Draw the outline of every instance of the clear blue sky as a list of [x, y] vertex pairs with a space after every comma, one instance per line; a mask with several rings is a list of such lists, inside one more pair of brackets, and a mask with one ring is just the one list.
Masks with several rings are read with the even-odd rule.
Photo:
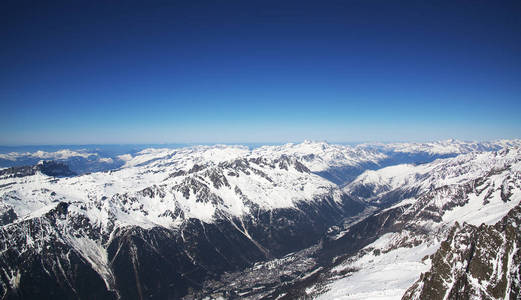
[[521, 137], [521, 1], [245, 1], [39, 1], [35, 3], [8, 0], [0, 3], [0, 102], [1, 106], [0, 145], [42, 144], [230, 142], [280, 142], [313, 139], [342, 142], [359, 141], [433, 140], [451, 138], [478, 140]]

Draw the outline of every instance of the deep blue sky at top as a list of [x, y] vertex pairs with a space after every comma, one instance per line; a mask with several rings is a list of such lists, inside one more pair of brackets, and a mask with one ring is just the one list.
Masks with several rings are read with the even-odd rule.
[[345, 1], [38, 1], [2, 1], [0, 5], [0, 144], [48, 144], [202, 142], [274, 142], [299, 141], [306, 138], [341, 142], [358, 141], [432, 140], [450, 138], [479, 140], [521, 137], [521, 1]]

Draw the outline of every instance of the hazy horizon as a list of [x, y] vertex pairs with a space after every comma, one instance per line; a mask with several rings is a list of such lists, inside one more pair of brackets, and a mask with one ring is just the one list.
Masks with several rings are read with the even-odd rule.
[[0, 152], [9, 151], [16, 148], [34, 148], [35, 150], [38, 148], [47, 148], [59, 150], [63, 149], [78, 150], [84, 149], [87, 150], [93, 150], [97, 147], [114, 148], [114, 149], [121, 148], [140, 147], [138, 148], [148, 147], [152, 148], [156, 147], [177, 148], [195, 146], [210, 146], [223, 145], [232, 146], [236, 145], [241, 146], [255, 147], [292, 144], [298, 144], [307, 142], [316, 143], [324, 142], [329, 144], [342, 145], [349, 145], [354, 146], [364, 144], [382, 144], [405, 143], [425, 143], [448, 142], [452, 140], [466, 143], [470, 143], [474, 142], [478, 143], [499, 141], [506, 140], [520, 140], [518, 139], [503, 139], [481, 140], [463, 140], [450, 138], [448, 139], [438, 140], [408, 141], [404, 140], [388, 141], [339, 141], [317, 140], [306, 139], [299, 141], [271, 142], [204, 142], [182, 143], [126, 143], [112, 144], [108, 143], [104, 144], [36, 144], [14, 145], [0, 145]]

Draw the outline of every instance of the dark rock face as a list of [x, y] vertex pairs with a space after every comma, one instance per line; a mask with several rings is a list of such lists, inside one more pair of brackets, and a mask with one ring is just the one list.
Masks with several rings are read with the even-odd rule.
[[45, 161], [35, 166], [36, 170], [40, 171], [44, 174], [49, 176], [58, 177], [65, 177], [77, 175], [75, 173], [71, 171], [67, 165], [59, 162], [53, 161]]
[[2, 252], [0, 256], [0, 268], [5, 271], [0, 274], [1, 285], [0, 290], [4, 299], [116, 299], [116, 293], [108, 291], [102, 278], [78, 252], [65, 242], [62, 228], [56, 223], [66, 217], [66, 206], [62, 204], [55, 209], [50, 211], [43, 217], [4, 226], [0, 229], [0, 248]]
[[2, 212], [0, 212], [0, 226], [2, 226], [11, 223], [18, 218], [15, 212], [12, 208], [8, 208], [8, 209]]
[[322, 245], [323, 251], [320, 252], [321, 259], [328, 263], [330, 259], [340, 256], [347, 257], [374, 241], [384, 234], [390, 232], [396, 232], [402, 230], [403, 226], [395, 222], [402, 216], [404, 211], [408, 207], [398, 207], [379, 213], [373, 214], [362, 221], [350, 227], [348, 231], [343, 236], [338, 239], [333, 239], [329, 236], [322, 240]]
[[[64, 159], [54, 159], [54, 161], [67, 165], [71, 171], [77, 174], [83, 174], [93, 172], [99, 172], [111, 170], [116, 169], [124, 165], [124, 161], [115, 157], [110, 158], [110, 160], [99, 160], [99, 157], [94, 154], [88, 157], [75, 156]], [[21, 167], [35, 165], [41, 160], [41, 158], [28, 156], [20, 158], [14, 161], [3, 159], [0, 158], [0, 167]]]
[[34, 175], [39, 171], [44, 174], [49, 176], [58, 177], [64, 177], [75, 176], [76, 174], [70, 170], [67, 165], [59, 162], [53, 161], [43, 161], [43, 162], [34, 166], [29, 166], [11, 167], [0, 171], [0, 177], [6, 178], [13, 177], [22, 177]]
[[109, 258], [115, 275], [117, 289], [123, 299], [175, 299], [192, 293], [202, 288], [202, 283], [209, 280], [217, 280], [224, 272], [241, 270], [261, 260], [277, 257], [309, 246], [316, 242], [323, 233], [331, 224], [340, 220], [346, 215], [359, 212], [363, 206], [346, 198], [340, 206], [331, 199], [319, 201], [311, 204], [303, 203], [297, 209], [282, 209], [270, 211], [259, 211], [256, 217], [250, 216], [243, 218], [221, 218], [216, 223], [208, 224], [195, 219], [190, 219], [177, 231], [172, 231], [161, 228], [146, 230], [139, 228], [132, 228], [116, 233], [117, 238], [113, 239], [108, 247]]
[[467, 224], [460, 225], [456, 224], [452, 229], [447, 239], [442, 243], [440, 248], [432, 257], [432, 266], [429, 272], [422, 274], [420, 278], [405, 294], [402, 299], [518, 299], [521, 291], [521, 244], [521, 232], [519, 228], [521, 221], [521, 205], [513, 209], [501, 220], [493, 226], [482, 225], [478, 227]]
[[32, 166], [22, 166], [20, 167], [12, 167], [2, 170], [0, 170], [0, 176], [5, 177], [3, 178], [18, 177], [22, 177], [34, 175], [36, 172], [35, 168]]
[[41, 164], [37, 165], [38, 169], [44, 174], [49, 176], [58, 177], [65, 177], [77, 175], [75, 173], [71, 171], [67, 165], [59, 162], [51, 161], [45, 161]]

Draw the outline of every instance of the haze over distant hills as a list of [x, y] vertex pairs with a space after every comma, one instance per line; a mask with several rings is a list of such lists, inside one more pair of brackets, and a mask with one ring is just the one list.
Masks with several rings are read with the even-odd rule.
[[[356, 166], [360, 166], [359, 170], [366, 168], [373, 168], [400, 163], [417, 163], [426, 162], [437, 158], [453, 156], [474, 151], [486, 151], [497, 150], [507, 146], [519, 145], [521, 140], [500, 140], [489, 142], [467, 142], [451, 139], [444, 141], [416, 143], [365, 143], [331, 144], [320, 142], [305, 141], [301, 143], [275, 144], [248, 143], [243, 145], [239, 144], [228, 144], [233, 147], [239, 146], [247, 148], [253, 153], [264, 153], [289, 154], [309, 160], [311, 169], [315, 172], [320, 172], [327, 169], [330, 173], [337, 169], [356, 169]], [[0, 167], [7, 167], [29, 165], [35, 164], [42, 160], [54, 160], [66, 163], [73, 171], [79, 174], [96, 171], [104, 171], [122, 167], [129, 159], [142, 153], [148, 148], [161, 149], [166, 152], [170, 149], [190, 148], [195, 151], [212, 145], [168, 144], [131, 144], [127, 145], [76, 145], [62, 146], [58, 145], [9, 146], [0, 147]], [[320, 159], [310, 159], [309, 154], [316, 155], [317, 150], [321, 155]], [[342, 182], [344, 174], [338, 178], [328, 177], [332, 181]], [[222, 143], [219, 147], [226, 147]]]

